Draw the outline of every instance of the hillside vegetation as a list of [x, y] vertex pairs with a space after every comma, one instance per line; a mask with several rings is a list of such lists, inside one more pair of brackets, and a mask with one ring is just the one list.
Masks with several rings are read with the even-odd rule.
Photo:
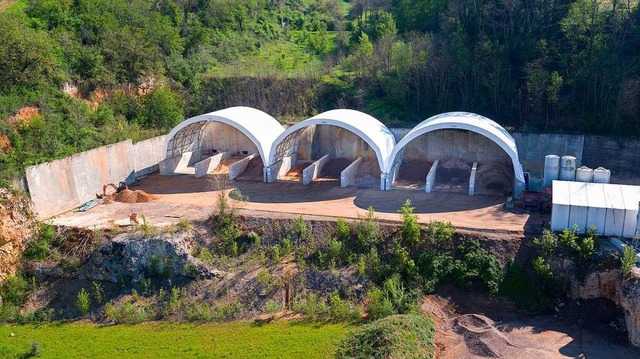
[[16, 176], [24, 167], [130, 137], [137, 141], [164, 132], [186, 117], [232, 105], [253, 105], [285, 121], [294, 121], [331, 108], [348, 107], [366, 111], [392, 125], [410, 125], [436, 113], [453, 110], [466, 110], [489, 116], [504, 125], [521, 130], [572, 131], [631, 136], [640, 136], [640, 11], [637, 1], [560, 0], [552, 1], [375, 0], [321, 0], [24, 0], [2, 2], [0, 45], [0, 180]]

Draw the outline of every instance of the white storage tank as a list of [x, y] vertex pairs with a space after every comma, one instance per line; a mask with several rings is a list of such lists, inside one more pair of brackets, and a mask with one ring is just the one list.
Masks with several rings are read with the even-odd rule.
[[610, 183], [611, 171], [602, 167], [599, 167], [593, 171], [593, 182], [596, 183]]
[[576, 158], [573, 156], [563, 156], [560, 161], [560, 174], [559, 176], [560, 180], [569, 181], [575, 181], [576, 163]]
[[582, 166], [576, 170], [575, 180], [579, 182], [592, 182], [593, 180], [593, 176], [594, 172], [591, 168], [584, 166]]
[[560, 157], [556, 155], [545, 155], [544, 176], [544, 187], [551, 187], [553, 180], [559, 180], [560, 161]]

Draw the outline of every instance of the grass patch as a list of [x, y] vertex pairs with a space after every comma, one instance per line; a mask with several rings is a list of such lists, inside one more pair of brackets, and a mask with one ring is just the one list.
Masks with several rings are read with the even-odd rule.
[[340, 359], [359, 358], [433, 358], [435, 345], [433, 340], [435, 331], [434, 322], [429, 317], [418, 315], [393, 315], [357, 328], [345, 339], [340, 343], [336, 357]]
[[[351, 327], [345, 324], [313, 324], [289, 322], [276, 322], [258, 326], [247, 322], [231, 322], [225, 323], [200, 325], [161, 323], [130, 325], [104, 326], [77, 323], [37, 326], [28, 325], [20, 326], [0, 326], [0, 337], [4, 339], [0, 343], [0, 354], [4, 357], [11, 357], [27, 352], [33, 343], [38, 343], [42, 358], [139, 358], [143, 357], [168, 358], [333, 358], [336, 340], [340, 339]], [[15, 333], [15, 337], [10, 337], [11, 332]]]

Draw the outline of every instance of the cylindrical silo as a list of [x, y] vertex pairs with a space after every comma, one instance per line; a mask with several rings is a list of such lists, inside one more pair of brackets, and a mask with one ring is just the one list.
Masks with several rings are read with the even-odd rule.
[[573, 156], [562, 156], [560, 162], [560, 174], [559, 176], [560, 180], [571, 181], [575, 180], [576, 164], [576, 158]]
[[602, 167], [598, 167], [598, 168], [594, 170], [593, 177], [593, 182], [596, 183], [610, 183], [611, 171]]
[[559, 178], [560, 162], [560, 157], [556, 155], [548, 155], [545, 157], [544, 174], [544, 187], [551, 187], [553, 180], [557, 180]]
[[578, 182], [592, 182], [593, 180], [593, 176], [594, 172], [591, 168], [584, 166], [582, 166], [576, 170], [575, 179]]

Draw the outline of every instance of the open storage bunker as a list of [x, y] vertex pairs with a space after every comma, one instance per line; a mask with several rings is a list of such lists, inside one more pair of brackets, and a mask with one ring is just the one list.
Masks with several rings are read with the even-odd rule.
[[552, 188], [553, 197], [551, 229], [555, 231], [576, 227], [579, 233], [584, 233], [589, 227], [594, 226], [598, 234], [610, 236], [634, 237], [638, 230], [638, 214], [640, 198], [640, 187], [636, 186], [613, 184], [591, 183], [564, 181], [553, 181]]
[[232, 107], [187, 119], [174, 128], [167, 136], [165, 142], [165, 160], [160, 163], [160, 171], [163, 175], [186, 174], [193, 174], [198, 178], [210, 173], [228, 174], [230, 179], [241, 178], [264, 181], [264, 174], [263, 170], [270, 156], [271, 145], [275, 139], [284, 131], [284, 127], [269, 115], [259, 110], [248, 107]]
[[394, 136], [385, 125], [371, 116], [355, 110], [340, 109], [325, 112], [290, 127], [275, 140], [271, 149], [271, 156], [266, 174], [267, 182], [274, 182], [279, 179], [300, 179], [305, 185], [317, 178], [328, 180], [339, 180], [342, 186], [354, 185], [362, 187], [380, 187], [379, 179], [387, 159], [395, 144]]
[[417, 125], [398, 142], [389, 159], [385, 171], [385, 190], [393, 187], [424, 188], [428, 193], [432, 190], [461, 191], [467, 193], [506, 195], [513, 193], [517, 195], [524, 187], [524, 176], [514, 139], [506, 130], [492, 120], [476, 114], [461, 112], [453, 112], [438, 115], [430, 118]]

